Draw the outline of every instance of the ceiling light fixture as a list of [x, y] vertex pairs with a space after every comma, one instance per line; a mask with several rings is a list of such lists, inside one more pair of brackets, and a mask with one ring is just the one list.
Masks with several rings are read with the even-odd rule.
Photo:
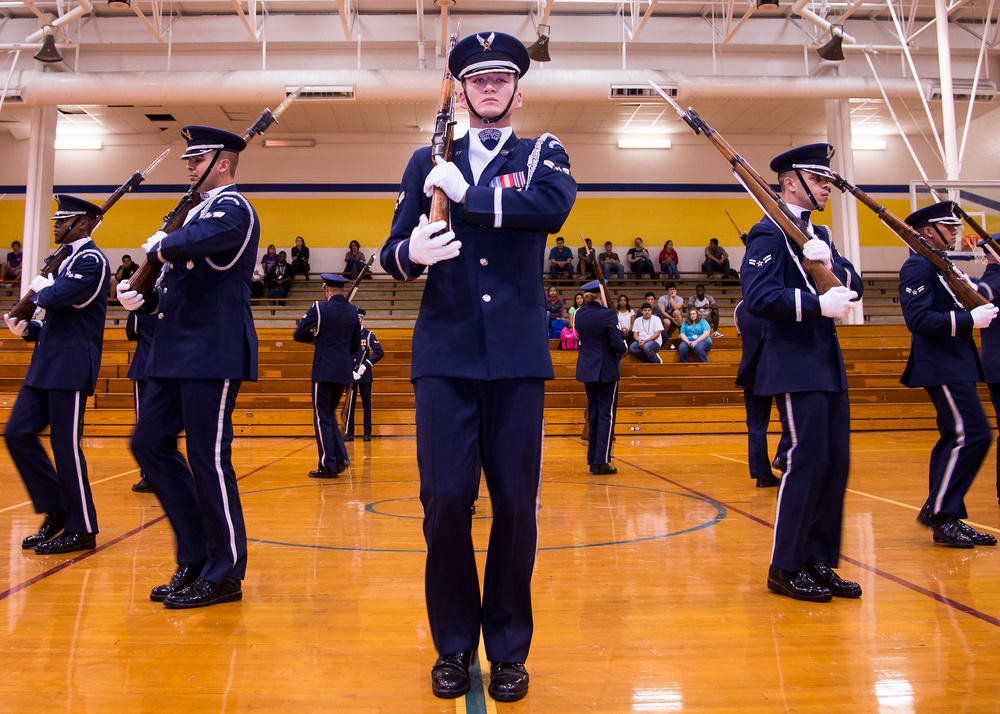
[[261, 145], [265, 148], [310, 148], [315, 147], [317, 141], [313, 138], [264, 138]]
[[57, 150], [101, 150], [103, 146], [102, 140], [80, 136], [62, 136], [55, 139], [54, 148]]
[[670, 149], [672, 145], [671, 139], [647, 137], [649, 138], [622, 138], [617, 141], [618, 148], [627, 149]]
[[887, 143], [884, 139], [870, 138], [852, 138], [851, 143], [852, 149], [856, 151], [883, 151], [887, 149]]

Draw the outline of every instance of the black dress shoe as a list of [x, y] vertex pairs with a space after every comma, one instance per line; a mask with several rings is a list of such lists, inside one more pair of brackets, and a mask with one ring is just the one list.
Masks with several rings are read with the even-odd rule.
[[346, 435], [348, 436], [344, 436], [344, 441], [347, 442], [353, 442], [355, 436], [351, 435]]
[[615, 474], [618, 472], [617, 468], [607, 463], [603, 464], [596, 464], [591, 466], [591, 473], [597, 475], [610, 475]]
[[827, 588], [834, 597], [851, 598], [861, 598], [862, 590], [858, 583], [842, 579], [833, 569], [823, 563], [818, 563], [807, 567], [804, 569], [815, 582]]
[[784, 472], [787, 466], [786, 460], [778, 457], [775, 457], [771, 464], [772, 468], [777, 470], [782, 473]]
[[152, 589], [149, 597], [152, 602], [163, 602], [168, 595], [181, 590], [194, 583], [199, 577], [203, 564], [179, 566], [169, 583], [157, 586]]
[[27, 549], [32, 548], [51, 539], [59, 533], [64, 528], [66, 520], [66, 515], [63, 511], [54, 513], [47, 514], [37, 532], [24, 538], [22, 542], [22, 548]]
[[967, 549], [973, 548], [976, 544], [963, 527], [973, 530], [957, 518], [932, 513], [930, 504], [923, 506], [917, 517], [918, 522], [933, 529], [933, 538], [934, 542], [943, 544], [958, 548]]
[[769, 591], [795, 599], [813, 602], [829, 602], [832, 598], [832, 593], [828, 588], [819, 584], [804, 570], [788, 572], [771, 565], [769, 569], [767, 584]]
[[309, 478], [336, 478], [337, 475], [338, 474], [324, 467], [309, 472]]
[[336, 472], [337, 476], [338, 475], [346, 471], [349, 468], [350, 460], [342, 462], [338, 462]]
[[233, 578], [226, 578], [220, 583], [216, 584], [199, 577], [190, 585], [166, 596], [163, 602], [167, 609], [186, 609], [204, 607], [229, 602], [242, 600], [241, 580]]
[[529, 676], [523, 664], [515, 662], [492, 662], [491, 667], [491, 678], [488, 691], [493, 700], [504, 702], [512, 702], [520, 700], [527, 694], [529, 685]]
[[131, 489], [133, 492], [148, 493], [153, 493], [154, 489], [150, 483], [145, 477], [141, 477], [139, 481], [132, 485]]
[[472, 650], [439, 657], [432, 668], [432, 693], [439, 698], [451, 699], [459, 697], [467, 693], [471, 687], [469, 668], [476, 659], [476, 651]]
[[757, 488], [767, 488], [780, 486], [782, 480], [772, 475], [770, 475], [755, 479]]
[[83, 533], [66, 531], [52, 540], [38, 544], [35, 548], [35, 553], [45, 555], [63, 553], [86, 550], [93, 550], [96, 546], [96, 535], [91, 533]]
[[[997, 545], [997, 539], [993, 535], [977, 531], [963, 521], [958, 521], [959, 526], [958, 530], [972, 541], [974, 546], [992, 546]], [[935, 532], [933, 538], [935, 542], [942, 543], [946, 542]]]
[[370, 442], [372, 439], [371, 435], [366, 435], [363, 437], [363, 441], [366, 442]]

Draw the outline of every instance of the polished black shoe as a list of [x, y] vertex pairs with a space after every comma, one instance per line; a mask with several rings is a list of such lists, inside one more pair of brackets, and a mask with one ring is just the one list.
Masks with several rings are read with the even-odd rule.
[[515, 662], [491, 662], [491, 677], [488, 692], [494, 700], [504, 702], [512, 702], [520, 700], [527, 694], [529, 685], [529, 676], [523, 664]]
[[833, 569], [823, 563], [818, 563], [805, 568], [805, 572], [818, 584], [827, 588], [833, 597], [852, 598], [861, 598], [862, 590], [858, 583], [842, 579]]
[[165, 607], [169, 609], [186, 609], [204, 607], [229, 602], [242, 600], [241, 580], [233, 578], [225, 578], [219, 585], [199, 577], [190, 585], [166, 596], [163, 602]]
[[[958, 530], [972, 541], [974, 546], [993, 546], [997, 545], [997, 539], [993, 535], [977, 531], [963, 521], [958, 521], [959, 526]], [[935, 542], [941, 543], [946, 542], [935, 532], [933, 538]]]
[[472, 663], [476, 661], [476, 650], [459, 652], [437, 658], [431, 672], [433, 694], [439, 698], [452, 699], [462, 696], [470, 690], [471, 684], [469, 669]]
[[324, 467], [309, 472], [309, 478], [336, 478], [337, 475], [338, 474]]
[[345, 472], [349, 468], [350, 460], [342, 462], [338, 462], [336, 472], [337, 476], [338, 475]]
[[970, 528], [957, 518], [932, 514], [930, 505], [924, 505], [917, 517], [918, 522], [933, 529], [933, 539], [935, 543], [939, 543], [958, 548], [967, 549], [973, 548], [975, 544], [971, 537], [963, 530], [963, 526]]
[[787, 460], [777, 457], [771, 463], [772, 468], [777, 470], [782, 473], [784, 472], [787, 466]]
[[62, 512], [53, 513], [47, 514], [37, 532], [23, 539], [22, 544], [22, 549], [30, 549], [51, 539], [64, 529], [66, 521], [66, 514]]
[[344, 441], [347, 442], [353, 442], [354, 440], [354, 436], [352, 435], [348, 435], [344, 437]]
[[150, 600], [154, 602], [163, 602], [168, 595], [179, 591], [194, 583], [199, 577], [203, 564], [181, 566], [176, 570], [169, 583], [157, 586], [152, 589], [149, 596]]
[[782, 480], [772, 475], [761, 477], [756, 479], [756, 488], [768, 488], [780, 486]]
[[770, 591], [795, 599], [813, 602], [829, 602], [832, 598], [832, 593], [828, 588], [819, 584], [804, 570], [793, 572], [787, 572], [771, 564], [768, 574], [767, 586]]
[[617, 468], [607, 463], [603, 464], [597, 464], [591, 465], [590, 470], [591, 473], [597, 475], [610, 475], [615, 474], [618, 472]]
[[369, 435], [365, 435], [363, 438], [363, 441], [366, 442], [370, 442], [372, 439], [373, 438]]
[[34, 550], [36, 554], [48, 555], [94, 549], [96, 545], [96, 535], [91, 533], [83, 533], [66, 531], [53, 539], [36, 545]]
[[139, 481], [132, 485], [131, 489], [133, 492], [146, 493], [153, 493], [154, 489], [150, 483], [145, 477], [141, 477]]

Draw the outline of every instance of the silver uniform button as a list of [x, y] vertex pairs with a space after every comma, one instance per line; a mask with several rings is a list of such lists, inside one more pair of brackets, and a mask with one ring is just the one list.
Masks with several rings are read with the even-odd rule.
[[479, 261], [481, 265], [485, 267], [489, 264], [489, 262], [487, 258], [483, 257]]
[[482, 296], [482, 300], [487, 303], [491, 301], [491, 295], [487, 294], [486, 294]]
[[158, 313], [157, 318], [162, 320], [163, 318], [164, 320], [164, 313], [160, 312], [162, 313]]

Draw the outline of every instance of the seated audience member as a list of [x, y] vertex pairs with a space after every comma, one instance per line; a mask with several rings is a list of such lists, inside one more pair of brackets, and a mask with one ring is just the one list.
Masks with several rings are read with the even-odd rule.
[[549, 286], [547, 293], [547, 298], [546, 307], [548, 315], [548, 324], [550, 328], [554, 319], [564, 319], [564, 302], [559, 296], [556, 286]]
[[134, 263], [129, 255], [125, 254], [122, 258], [122, 263], [116, 270], [112, 287], [112, 292], [116, 283], [129, 280], [138, 270], [139, 266]]
[[665, 331], [664, 338], [670, 338], [674, 331], [680, 326], [684, 319], [684, 301], [682, 297], [677, 294], [677, 290], [675, 284], [671, 282], [667, 282], [664, 286], [667, 293], [660, 297], [657, 304], [666, 319], [663, 319]]
[[643, 275], [648, 273], [649, 277], [654, 279], [658, 278], [648, 251], [643, 245], [642, 237], [636, 237], [634, 241], [634, 247], [629, 249], [627, 256], [627, 260], [632, 271], [636, 279], [641, 279]]
[[722, 333], [718, 331], [719, 321], [719, 312], [717, 304], [715, 300], [712, 296], [706, 294], [704, 285], [700, 284], [696, 286], [696, 294], [689, 299], [688, 303], [688, 307], [697, 309], [700, 317], [706, 320], [712, 328], [713, 332], [712, 337], [719, 338], [723, 337]]
[[619, 328], [627, 342], [632, 342], [632, 327], [635, 317], [630, 307], [627, 295], [621, 293], [617, 300], [617, 317]]
[[556, 246], [551, 249], [549, 253], [550, 271], [550, 277], [554, 280], [559, 280], [561, 275], [568, 279], [572, 279], [574, 271], [572, 251], [566, 247], [562, 236], [556, 238]]
[[259, 263], [256, 266], [252, 275], [251, 290], [251, 299], [259, 299], [264, 297], [265, 293], [265, 285], [267, 278], [267, 273], [264, 272], [263, 265]]
[[14, 240], [11, 245], [11, 252], [8, 252], [5, 260], [0, 268], [0, 280], [7, 281], [20, 280], [23, 257], [21, 249], [21, 242]]
[[690, 308], [687, 317], [680, 327], [681, 344], [678, 349], [680, 362], [685, 363], [689, 361], [689, 354], [693, 353], [700, 362], [707, 362], [707, 353], [711, 348], [710, 326], [706, 320], [700, 317], [697, 308]]
[[265, 253], [260, 262], [265, 275], [269, 274], [274, 265], [277, 263], [277, 251], [274, 244], [268, 245]]
[[578, 260], [577, 264], [581, 280], [586, 280], [597, 277], [594, 271], [594, 263], [588, 257], [593, 249], [591, 238], [584, 238], [585, 245], [577, 249]]
[[614, 275], [619, 282], [619, 286], [624, 284], [624, 266], [621, 262], [617, 253], [613, 249], [613, 243], [609, 241], [605, 243], [605, 249], [598, 257], [598, 261], [605, 279], [608, 283]]
[[360, 248], [360, 243], [356, 240], [352, 240], [349, 244], [349, 249], [345, 254], [345, 278], [349, 274], [351, 280], [356, 280], [367, 261], [366, 257]]
[[295, 237], [295, 245], [291, 248], [292, 265], [295, 275], [303, 275], [304, 279], [308, 280], [311, 267], [309, 263], [310, 252], [301, 236]]
[[643, 306], [647, 304], [651, 306], [653, 315], [657, 317], [663, 322], [665, 318], [665, 314], [659, 308], [655, 294], [648, 290], [645, 294], [643, 302], [636, 311], [636, 319], [641, 318], [641, 310]]
[[274, 299], [282, 299], [287, 297], [291, 286], [291, 282], [295, 274], [294, 270], [291, 265], [287, 261], [287, 255], [284, 251], [280, 251], [277, 256], [277, 261], [268, 274], [265, 287], [266, 287], [268, 297]]
[[710, 280], [716, 272], [721, 274], [722, 279], [727, 279], [735, 277], [731, 268], [728, 254], [724, 248], [720, 246], [717, 238], [712, 238], [705, 250], [705, 259], [702, 268]]
[[568, 313], [569, 327], [575, 329], [574, 318], [575, 314], [583, 305], [585, 301], [583, 292], [578, 292], [574, 295], [573, 302], [573, 306], [569, 308]]
[[680, 279], [679, 266], [679, 257], [673, 246], [673, 240], [667, 240], [658, 257], [659, 264], [661, 273], [666, 273], [666, 277], [672, 279]]
[[662, 345], [662, 337], [663, 325], [660, 319], [652, 314], [653, 307], [648, 303], [644, 303], [641, 307], [641, 317], [636, 318], [633, 324], [633, 336], [634, 340], [629, 347], [629, 352], [644, 361], [654, 363], [662, 363], [662, 360], [657, 353]]

